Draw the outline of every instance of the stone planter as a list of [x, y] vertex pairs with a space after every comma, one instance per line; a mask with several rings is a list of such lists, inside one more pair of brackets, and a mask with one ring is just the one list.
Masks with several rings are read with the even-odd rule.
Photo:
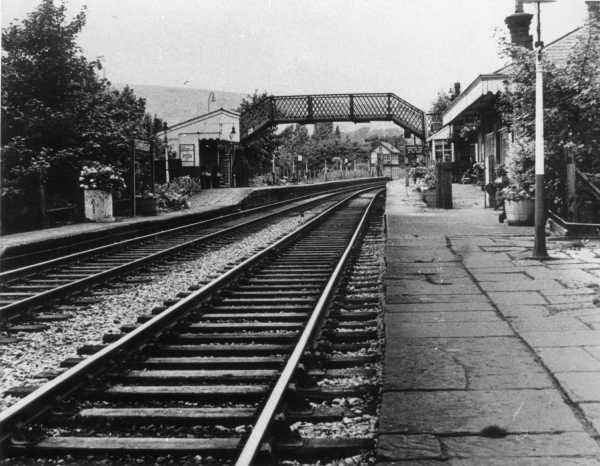
[[85, 218], [90, 221], [106, 223], [115, 222], [113, 215], [113, 206], [112, 193], [109, 191], [93, 189], [86, 189], [84, 192]]
[[508, 225], [513, 226], [534, 226], [534, 220], [535, 200], [521, 200], [517, 201], [505, 200], [504, 203], [505, 212]]

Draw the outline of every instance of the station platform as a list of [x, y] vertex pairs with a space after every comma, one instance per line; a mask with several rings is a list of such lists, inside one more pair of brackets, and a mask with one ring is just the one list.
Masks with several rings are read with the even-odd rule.
[[388, 183], [386, 212], [387, 226], [385, 293], [386, 347], [383, 394], [379, 431], [378, 464], [428, 466], [565, 465], [600, 466], [600, 241], [578, 242], [548, 238], [547, 245], [552, 261], [529, 260], [533, 247], [533, 227], [512, 227], [498, 221], [498, 212], [483, 207], [483, 192], [475, 185], [453, 185], [454, 210], [430, 209], [401, 180]]
[[249, 209], [285, 200], [307, 195], [318, 195], [326, 191], [351, 185], [370, 183], [379, 179], [373, 178], [357, 178], [315, 184], [205, 190], [190, 197], [191, 209], [174, 212], [162, 212], [157, 216], [118, 217], [114, 223], [80, 223], [42, 230], [0, 236], [0, 249], [1, 271], [24, 266], [59, 256], [127, 239], [136, 235], [149, 234], [186, 223], [202, 221], [231, 213], [241, 209]]

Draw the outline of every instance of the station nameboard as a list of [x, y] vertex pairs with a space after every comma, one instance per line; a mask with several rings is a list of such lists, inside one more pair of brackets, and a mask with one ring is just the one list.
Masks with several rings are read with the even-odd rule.
[[151, 150], [151, 146], [149, 142], [144, 141], [135, 139], [134, 142], [134, 149], [138, 151], [146, 152], [150, 152]]

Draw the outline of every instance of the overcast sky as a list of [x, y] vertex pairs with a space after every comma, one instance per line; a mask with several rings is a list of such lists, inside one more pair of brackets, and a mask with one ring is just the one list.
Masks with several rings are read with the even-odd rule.
[[[255, 89], [266, 90], [275, 95], [319, 93], [392, 92], [422, 109], [427, 109], [439, 90], [447, 90], [454, 81], [461, 81], [463, 89], [479, 75], [492, 72], [504, 65], [497, 55], [496, 27], [506, 33], [504, 19], [514, 11], [514, 0], [164, 0], [69, 0], [68, 10], [71, 17], [87, 4], [87, 23], [78, 41], [88, 59], [104, 56], [107, 78], [114, 82], [130, 84], [149, 84], [250, 93]], [[547, 43], [582, 25], [587, 13], [584, 1], [562, 1], [542, 5], [542, 38]], [[37, 7], [39, 0], [1, 0], [2, 27], [22, 19]], [[526, 12], [534, 13], [533, 5], [525, 5]]]

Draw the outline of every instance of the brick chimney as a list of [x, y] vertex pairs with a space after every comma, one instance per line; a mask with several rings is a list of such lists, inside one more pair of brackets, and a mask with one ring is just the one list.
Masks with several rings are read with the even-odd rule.
[[586, 1], [587, 6], [588, 10], [588, 13], [590, 20], [600, 21], [600, 1]]
[[[526, 48], [533, 51], [533, 37], [529, 33], [529, 29], [533, 16], [532, 14], [524, 13], [522, 2], [519, 0], [515, 0], [515, 13], [507, 17], [505, 21], [509, 29], [511, 36], [511, 43], [514, 45], [518, 45]], [[600, 2], [592, 2], [595, 3], [600, 3]]]

